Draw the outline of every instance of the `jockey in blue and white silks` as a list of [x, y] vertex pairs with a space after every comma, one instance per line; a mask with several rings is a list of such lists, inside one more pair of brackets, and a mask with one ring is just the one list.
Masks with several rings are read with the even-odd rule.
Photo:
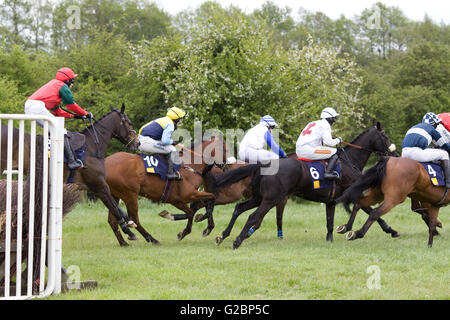
[[[408, 130], [402, 144], [402, 157], [409, 158], [421, 162], [437, 162], [442, 166], [445, 172], [446, 182], [446, 188], [450, 188], [450, 173], [449, 162], [450, 144], [445, 142], [445, 140], [436, 129], [436, 127], [441, 121], [436, 114], [430, 112], [424, 116], [422, 122], [414, 126]], [[428, 147], [432, 142], [442, 149]]]
[[[268, 115], [262, 117], [259, 124], [249, 130], [239, 144], [239, 158], [244, 161], [252, 162], [253, 163], [277, 159], [286, 157], [285, 153], [278, 145], [275, 141], [271, 132], [274, 127], [279, 126], [272, 117]], [[266, 144], [272, 151], [265, 149]]]

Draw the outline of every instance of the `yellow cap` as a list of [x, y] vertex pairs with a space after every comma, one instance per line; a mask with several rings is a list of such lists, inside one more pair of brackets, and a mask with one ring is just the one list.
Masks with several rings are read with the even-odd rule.
[[183, 118], [186, 114], [186, 112], [179, 108], [175, 107], [172, 107], [168, 109], [166, 116], [168, 116], [170, 119], [175, 120]]

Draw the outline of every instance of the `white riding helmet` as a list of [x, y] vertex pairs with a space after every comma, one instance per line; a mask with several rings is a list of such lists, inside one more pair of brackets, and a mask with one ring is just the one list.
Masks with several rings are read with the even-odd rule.
[[323, 109], [320, 116], [321, 119], [334, 118], [335, 118], [339, 115], [336, 111], [336, 110], [330, 107], [327, 107]]
[[276, 127], [279, 125], [275, 122], [274, 118], [269, 115], [265, 115], [265, 116], [261, 118], [260, 123], [262, 123], [267, 127]]

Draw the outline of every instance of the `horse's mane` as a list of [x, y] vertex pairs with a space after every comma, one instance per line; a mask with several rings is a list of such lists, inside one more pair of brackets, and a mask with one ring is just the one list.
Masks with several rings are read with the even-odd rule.
[[[361, 133], [355, 138], [351, 141], [351, 144], [354, 144], [358, 139], [364, 135], [369, 131], [375, 127], [371, 127], [367, 129]], [[347, 146], [343, 148], [347, 148], [350, 146]]]
[[114, 107], [111, 111], [105, 114], [100, 118], [96, 120], [95, 121], [95, 122], [87, 127], [80, 132], [83, 133], [88, 130], [92, 127], [100, 122], [105, 118], [112, 114], [114, 112], [116, 112], [120, 114], [120, 110], [115, 108]]

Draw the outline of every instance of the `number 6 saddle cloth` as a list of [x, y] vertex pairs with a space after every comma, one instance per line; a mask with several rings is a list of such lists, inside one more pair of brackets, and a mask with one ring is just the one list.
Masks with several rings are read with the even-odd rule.
[[[328, 161], [324, 160], [310, 160], [303, 158], [298, 158], [298, 160], [303, 161], [308, 165], [310, 173], [313, 186], [313, 189], [324, 189], [333, 187], [333, 180], [325, 179], [324, 175], [327, 164], [328, 166]], [[335, 166], [334, 169], [341, 177], [341, 166], [338, 160]]]
[[421, 164], [425, 169], [428, 173], [430, 177], [432, 185], [435, 186], [445, 186], [445, 178], [443, 172], [443, 170], [441, 166], [437, 164], [429, 162], [420, 162]]
[[[145, 167], [145, 171], [150, 174], [158, 174], [163, 181], [167, 181], [167, 176], [168, 162], [166, 157], [170, 155], [155, 154], [151, 154], [139, 153], [142, 158]], [[181, 166], [175, 164], [174, 167], [177, 172]]]

